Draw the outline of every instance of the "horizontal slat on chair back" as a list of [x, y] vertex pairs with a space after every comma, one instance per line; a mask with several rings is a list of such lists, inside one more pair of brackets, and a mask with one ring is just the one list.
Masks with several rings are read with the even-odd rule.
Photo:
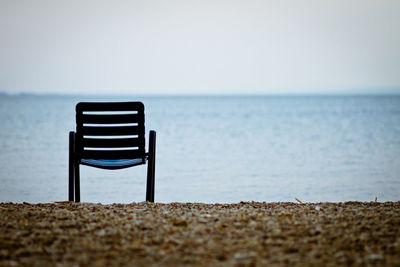
[[144, 156], [142, 152], [138, 150], [83, 150], [81, 154], [83, 159], [124, 159], [139, 158], [143, 158]]
[[83, 114], [82, 117], [82, 121], [83, 123], [104, 124], [131, 123], [133, 121], [139, 121], [140, 117], [138, 114], [121, 114], [117, 117], [114, 115], [99, 115]]
[[92, 126], [84, 126], [80, 129], [83, 135], [96, 136], [105, 136], [126, 135], [139, 135], [141, 130], [141, 127], [137, 126], [114, 126], [109, 127], [99, 126], [94, 127]]
[[144, 111], [144, 107], [143, 103], [139, 102], [81, 102], [77, 104], [76, 109], [78, 111], [98, 111], [102, 112], [102, 111], [106, 112], [111, 111]]
[[102, 148], [113, 148], [134, 147], [142, 145], [140, 140], [137, 138], [104, 138], [106, 139], [100, 138], [84, 138], [82, 139], [83, 145], [83, 147]]
[[94, 159], [120, 159], [141, 158], [145, 158], [145, 140], [144, 117], [144, 105], [140, 102], [125, 102], [107, 103], [83, 102], [77, 104], [76, 109], [77, 135], [77, 153], [81, 158]]

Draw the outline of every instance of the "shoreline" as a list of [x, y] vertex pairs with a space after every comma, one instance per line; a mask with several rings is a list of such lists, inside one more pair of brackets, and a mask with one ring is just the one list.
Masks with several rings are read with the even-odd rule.
[[304, 203], [285, 202], [270, 203], [260, 202], [242, 202], [234, 204], [170, 203], [166, 204], [156, 203], [106, 204], [60, 202], [36, 204], [22, 203], [0, 203], [0, 266], [52, 266], [56, 265], [119, 266], [137, 266], [160, 265], [172, 266], [189, 265], [212, 266], [242, 265], [247, 266], [276, 265], [369, 265], [392, 266], [400, 264], [400, 202], [374, 202]]

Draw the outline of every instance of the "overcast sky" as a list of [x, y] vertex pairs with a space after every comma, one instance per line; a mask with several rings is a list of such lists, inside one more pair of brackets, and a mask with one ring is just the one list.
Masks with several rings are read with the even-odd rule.
[[383, 91], [385, 87], [399, 93], [400, 83], [400, 0], [245, 0], [241, 1], [173, 0], [114, 1], [86, 0], [0, 0], [0, 91], [12, 92], [61, 93], [197, 94], [276, 93], [330, 93]]

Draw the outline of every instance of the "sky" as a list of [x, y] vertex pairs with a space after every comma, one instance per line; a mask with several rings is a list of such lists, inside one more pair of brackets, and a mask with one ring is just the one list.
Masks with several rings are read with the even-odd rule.
[[400, 0], [394, 0], [232, 0], [228, 1], [222, 0], [125, 0], [0, 0], [0, 92], [16, 93], [23, 92], [35, 93], [136, 94], [250, 94], [353, 93], [400, 92]]

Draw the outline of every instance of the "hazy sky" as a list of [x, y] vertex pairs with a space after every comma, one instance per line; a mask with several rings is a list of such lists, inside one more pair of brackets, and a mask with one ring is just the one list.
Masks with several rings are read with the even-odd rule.
[[398, 92], [400, 87], [400, 0], [245, 0], [241, 1], [201, 0], [197, 1], [185, 0], [102, 1], [98, 0], [0, 0], [0, 91], [14, 92], [63, 93], [166, 93], [190, 94], [195, 93], [256, 93], [349, 92], [353, 90], [368, 92], [389, 88]]

